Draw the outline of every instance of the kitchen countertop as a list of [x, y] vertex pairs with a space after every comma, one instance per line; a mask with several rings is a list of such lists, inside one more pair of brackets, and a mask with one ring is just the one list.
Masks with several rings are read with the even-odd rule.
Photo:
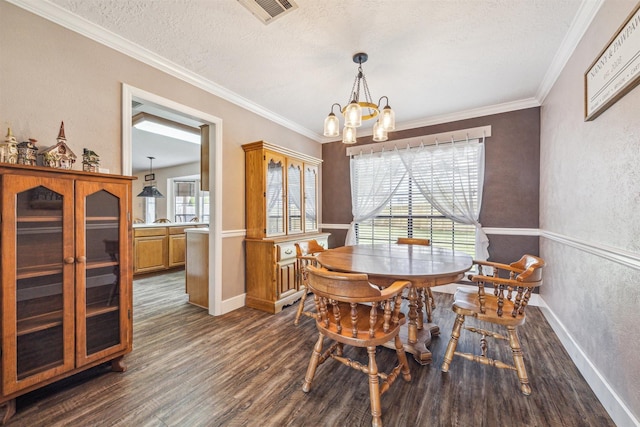
[[145, 223], [133, 224], [133, 228], [146, 228], [158, 227], [189, 226], [203, 226], [203, 225], [208, 227], [209, 223], [191, 222], [179, 222], [175, 223], [151, 223], [147, 224]]

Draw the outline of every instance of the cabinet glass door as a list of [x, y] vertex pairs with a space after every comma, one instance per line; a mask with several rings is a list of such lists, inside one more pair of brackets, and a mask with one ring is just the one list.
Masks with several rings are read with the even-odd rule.
[[293, 161], [290, 160], [287, 167], [287, 189], [288, 203], [287, 208], [288, 234], [301, 233], [303, 230], [302, 215], [303, 203], [302, 180], [302, 173], [303, 167], [302, 163]]
[[76, 183], [78, 203], [76, 208], [77, 246], [78, 260], [76, 270], [78, 278], [76, 292], [76, 303], [78, 310], [77, 358], [82, 363], [86, 363], [126, 347], [126, 327], [123, 321], [129, 313], [123, 313], [127, 306], [122, 294], [123, 274], [121, 270], [122, 253], [121, 242], [127, 240], [122, 234], [126, 227], [122, 226], [125, 220], [122, 203], [125, 195], [120, 191], [127, 188], [122, 185], [81, 182]]
[[317, 212], [318, 184], [318, 166], [306, 165], [304, 167], [304, 183], [305, 193], [304, 191], [305, 198], [304, 207], [305, 215], [304, 219], [305, 223], [304, 228], [306, 232], [318, 230]]
[[285, 233], [285, 205], [284, 207], [285, 160], [283, 156], [273, 156], [267, 157], [267, 168], [266, 172], [267, 178], [265, 197], [267, 218], [266, 233], [269, 236], [279, 235]]
[[3, 390], [5, 394], [25, 388], [35, 383], [74, 368], [73, 351], [74, 319], [73, 314], [73, 181], [5, 175], [3, 179], [2, 205], [4, 209], [2, 228], [2, 259], [3, 303], [2, 307], [3, 337]]

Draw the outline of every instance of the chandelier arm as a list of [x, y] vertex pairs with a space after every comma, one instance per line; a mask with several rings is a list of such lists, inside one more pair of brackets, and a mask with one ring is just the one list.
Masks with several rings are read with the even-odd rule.
[[389, 106], [389, 100], [387, 96], [381, 96], [377, 104], [379, 109], [382, 104], [382, 99], [386, 99], [386, 106]]

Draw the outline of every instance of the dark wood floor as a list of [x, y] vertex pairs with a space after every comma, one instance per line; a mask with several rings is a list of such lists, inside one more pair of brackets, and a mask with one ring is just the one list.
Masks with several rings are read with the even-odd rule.
[[[366, 375], [331, 360], [320, 366], [311, 393], [303, 394], [301, 387], [310, 353], [317, 336], [312, 319], [304, 318], [298, 328], [293, 326], [294, 309], [288, 308], [276, 316], [245, 308], [215, 318], [186, 302], [181, 272], [137, 280], [134, 284], [134, 351], [125, 358], [129, 369], [123, 373], [110, 372], [107, 366], [101, 366], [17, 399], [17, 415], [10, 421], [9, 426], [366, 426], [371, 423]], [[515, 373], [487, 367], [455, 358], [449, 373], [443, 374], [439, 369], [454, 317], [449, 308], [451, 295], [435, 293], [438, 305], [435, 316], [443, 331], [442, 336], [433, 340], [434, 364], [420, 367], [410, 356], [412, 383], [405, 383], [400, 377], [382, 398], [383, 420], [386, 426], [610, 426], [614, 425], [574, 365], [538, 309], [531, 306], [527, 325], [520, 332], [533, 392], [528, 398], [519, 392]], [[387, 349], [378, 349], [379, 367], [384, 368], [394, 361], [395, 353]], [[469, 332], [460, 339], [459, 349], [470, 351], [474, 338]], [[366, 362], [366, 351], [350, 350], [346, 355]], [[508, 356], [507, 352], [499, 351], [501, 357]]]

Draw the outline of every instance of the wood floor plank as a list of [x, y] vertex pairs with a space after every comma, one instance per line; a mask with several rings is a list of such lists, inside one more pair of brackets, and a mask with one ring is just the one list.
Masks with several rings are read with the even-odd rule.
[[[202, 309], [188, 304], [184, 289], [184, 271], [144, 278], [134, 281], [134, 350], [125, 359], [128, 369], [123, 373], [111, 372], [108, 365], [100, 366], [18, 398], [17, 412], [8, 426], [105, 426], [166, 427], [181, 426], [369, 426], [371, 422], [366, 375], [331, 360], [320, 366], [309, 393], [302, 392], [302, 384], [312, 348], [317, 338], [317, 331], [311, 319], [303, 318], [298, 327], [293, 326], [295, 306], [273, 316], [247, 307], [218, 317], [211, 317]], [[406, 384], [400, 377], [382, 397], [383, 422], [388, 426], [521, 426], [606, 427], [614, 424], [570, 359], [537, 307], [529, 307], [528, 322], [520, 331], [533, 393], [527, 397], [520, 394], [515, 373], [483, 366], [456, 358], [446, 375], [439, 370], [454, 318], [451, 295], [434, 293], [438, 305], [433, 315], [443, 332], [432, 341], [433, 365], [421, 367], [409, 356], [412, 381]], [[377, 353], [379, 368], [387, 370], [395, 361], [395, 352], [381, 347]], [[459, 351], [476, 351], [477, 336], [463, 331], [459, 344]], [[362, 362], [367, 360], [366, 350], [346, 348], [346, 355]], [[495, 358], [510, 359], [508, 347], [491, 348]], [[307, 298], [307, 309], [312, 310], [313, 298]]]

